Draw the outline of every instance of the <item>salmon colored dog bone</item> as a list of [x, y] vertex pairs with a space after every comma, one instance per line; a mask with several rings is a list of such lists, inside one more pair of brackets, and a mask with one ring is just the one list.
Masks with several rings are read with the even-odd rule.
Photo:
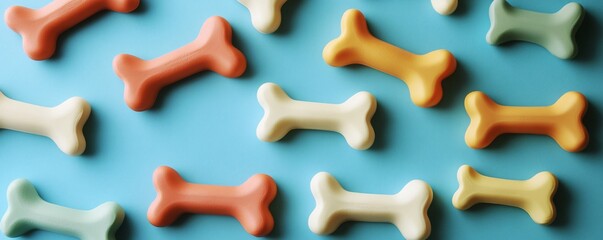
[[6, 236], [11, 237], [17, 237], [23, 235], [31, 230], [38, 229], [59, 233], [71, 236], [84, 240], [114, 240], [116, 232], [121, 225], [125, 216], [123, 208], [115, 202], [107, 202], [91, 210], [79, 210], [65, 207], [46, 202], [41, 198], [33, 185], [28, 181], [24, 179], [17, 179], [10, 184], [7, 191], [8, 208], [0, 223], [0, 227]]
[[496, 45], [506, 42], [516, 40], [531, 42], [539, 45], [547, 49], [550, 53], [559, 58], [564, 59], [568, 59], [574, 57], [577, 53], [576, 42], [574, 36], [582, 21], [584, 14], [584, 9], [580, 4], [573, 2], [566, 4], [562, 9], [555, 13], [551, 14], [530, 11], [513, 7], [505, 0], [494, 0], [491, 5], [489, 14], [491, 22], [491, 27], [487, 34], [486, 39], [489, 44]]
[[411, 98], [415, 105], [423, 107], [432, 107], [438, 103], [443, 96], [441, 82], [456, 70], [456, 60], [450, 52], [442, 49], [434, 51], [424, 55], [416, 55], [378, 39], [369, 32], [365, 18], [360, 11], [352, 9], [345, 12], [341, 21], [341, 36], [327, 44], [323, 51], [323, 57], [327, 64], [337, 67], [353, 64], [361, 64], [392, 75], [404, 81], [408, 86]]
[[479, 203], [488, 203], [506, 205], [520, 208], [527, 212], [534, 221], [539, 224], [548, 224], [555, 220], [556, 214], [553, 197], [557, 189], [557, 180], [555, 176], [549, 172], [540, 172], [528, 180], [523, 181], [502, 179], [483, 176], [468, 165], [463, 165], [458, 171], [457, 176], [459, 183], [459, 188], [455, 193], [452, 200], [454, 207], [461, 210], [465, 210]]
[[155, 170], [153, 177], [154, 184], [158, 193], [157, 197], [149, 207], [147, 216], [151, 224], [160, 227], [170, 225], [183, 213], [229, 215], [236, 218], [247, 232], [255, 236], [263, 236], [268, 234], [273, 230], [274, 220], [268, 207], [277, 194], [277, 185], [270, 176], [263, 174], [256, 174], [241, 185], [236, 187], [196, 184], [188, 183], [172, 168], [162, 166]]
[[489, 145], [498, 136], [504, 133], [512, 133], [543, 134], [552, 137], [564, 150], [572, 152], [580, 151], [586, 147], [588, 143], [588, 133], [581, 120], [587, 108], [587, 100], [583, 95], [577, 92], [569, 92], [564, 94], [557, 102], [550, 106], [542, 107], [525, 107], [505, 106], [499, 105], [482, 92], [473, 92], [468, 94], [465, 100], [465, 107], [470, 118], [471, 122], [466, 133], [465, 138], [467, 145], [473, 148], [483, 148]]
[[246, 7], [247, 7], [250, 13], [252, 21], [253, 26], [260, 32], [265, 34], [272, 33], [277, 30], [281, 23], [281, 9], [282, 5], [287, 1], [285, 0], [237, 0]]
[[50, 58], [55, 52], [57, 40], [60, 34], [102, 10], [108, 10], [125, 13], [133, 11], [138, 7], [140, 0], [55, 0], [41, 9], [35, 10], [19, 6], [14, 6], [7, 9], [5, 13], [5, 21], [10, 28], [21, 35], [23, 39], [23, 47], [28, 56], [32, 59], [37, 60], [44, 60]]
[[86, 149], [86, 142], [82, 131], [91, 111], [89, 104], [83, 99], [79, 97], [72, 97], [56, 107], [49, 108], [16, 101], [9, 98], [0, 92], [0, 128], [13, 130], [45, 136], [53, 140], [60, 150], [69, 155], [79, 155]]
[[136, 111], [143, 111], [152, 107], [160, 90], [164, 87], [201, 71], [210, 70], [230, 78], [238, 77], [243, 74], [246, 68], [246, 60], [244, 55], [231, 44], [232, 30], [228, 22], [222, 17], [215, 16], [208, 19], [202, 27], [199, 35], [196, 40], [174, 51], [152, 60], [146, 61], [128, 54], [121, 54], [115, 57], [113, 67], [118, 76], [124, 81], [125, 87], [124, 98], [130, 108]]
[[433, 193], [431, 188], [426, 182], [419, 180], [410, 181], [399, 193], [392, 195], [369, 194], [345, 191], [333, 176], [326, 172], [322, 172], [315, 175], [311, 181], [311, 190], [316, 202], [316, 207], [309, 217], [309, 226], [312, 232], [319, 234], [329, 234], [335, 231], [344, 221], [389, 222], [394, 224], [406, 239], [425, 239], [430, 235], [431, 227], [427, 212], [432, 200]]
[[371, 124], [371, 120], [376, 110], [377, 104], [374, 96], [367, 92], [359, 92], [341, 104], [330, 104], [292, 100], [279, 86], [273, 83], [265, 83], [258, 89], [257, 98], [265, 113], [257, 128], [256, 134], [259, 139], [263, 141], [272, 142], [280, 140], [292, 129], [311, 129], [332, 131], [336, 131], [343, 135], [349, 145], [354, 149], [363, 150], [371, 147], [374, 141], [374, 131]]

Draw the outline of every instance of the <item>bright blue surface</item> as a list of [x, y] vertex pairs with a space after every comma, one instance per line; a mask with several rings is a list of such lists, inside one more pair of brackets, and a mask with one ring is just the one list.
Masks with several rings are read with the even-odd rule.
[[[188, 181], [224, 185], [238, 185], [255, 173], [267, 173], [275, 179], [280, 188], [272, 207], [276, 225], [270, 239], [304, 239], [319, 238], [308, 229], [307, 219], [315, 204], [308, 183], [318, 171], [329, 171], [350, 191], [389, 194], [397, 193], [408, 181], [417, 178], [430, 183], [434, 191], [434, 199], [428, 213], [433, 224], [431, 239], [602, 239], [603, 159], [601, 118], [603, 109], [603, 51], [602, 42], [603, 6], [599, 0], [578, 0], [588, 11], [578, 35], [580, 51], [576, 59], [567, 61], [558, 59], [539, 46], [527, 43], [514, 43], [497, 46], [489, 46], [484, 39], [489, 26], [488, 10], [490, 1], [462, 0], [456, 13], [449, 17], [437, 15], [427, 0], [339, 1], [291, 0], [285, 4], [282, 27], [273, 35], [262, 35], [251, 26], [248, 10], [235, 1], [180, 1], [144, 0], [141, 8], [133, 14], [102, 13], [63, 35], [56, 55], [52, 60], [37, 62], [28, 59], [22, 49], [21, 37], [0, 23], [0, 89], [10, 98], [51, 107], [72, 96], [81, 96], [88, 100], [94, 110], [85, 128], [88, 147], [83, 157], [70, 157], [62, 153], [49, 139], [12, 131], [0, 131], [0, 193], [16, 178], [26, 178], [33, 182], [45, 200], [69, 207], [89, 209], [109, 200], [117, 201], [125, 208], [127, 216], [117, 239], [238, 239], [251, 238], [234, 218], [202, 215], [184, 217], [172, 227], [155, 228], [146, 221], [146, 210], [156, 194], [151, 181], [152, 171], [160, 165], [168, 165], [178, 170]], [[113, 57], [120, 53], [129, 53], [147, 59], [154, 58], [189, 42], [196, 37], [204, 20], [213, 15], [224, 16], [234, 28], [234, 43], [247, 57], [249, 66], [243, 78], [228, 79], [213, 73], [198, 74], [162, 92], [154, 110], [140, 113], [129, 110], [123, 100], [123, 83], [115, 76], [111, 65]], [[444, 81], [444, 98], [437, 107], [426, 109], [416, 107], [411, 103], [406, 85], [398, 79], [365, 67], [330, 68], [321, 58], [324, 45], [339, 35], [341, 15], [348, 8], [359, 8], [368, 19], [371, 32], [381, 39], [416, 53], [424, 53], [441, 48], [450, 50], [460, 62], [456, 74]], [[463, 104], [464, 96], [472, 90], [482, 90], [498, 102], [508, 105], [549, 105], [569, 90], [581, 91], [591, 103], [585, 119], [591, 138], [590, 146], [581, 153], [566, 153], [550, 138], [543, 136], [503, 136], [485, 150], [472, 150], [464, 143], [464, 133], [469, 123]], [[263, 112], [256, 100], [256, 88], [268, 81], [280, 84], [294, 99], [339, 103], [361, 90], [372, 92], [378, 100], [378, 109], [373, 121], [376, 131], [376, 144], [368, 151], [352, 150], [336, 132], [295, 131], [278, 143], [260, 142], [254, 134]], [[463, 164], [469, 164], [486, 175], [514, 179], [526, 179], [541, 171], [552, 171], [561, 182], [556, 197], [559, 218], [550, 226], [537, 225], [521, 209], [483, 204], [462, 212], [452, 207], [451, 198], [457, 187], [456, 171]], [[334, 234], [325, 238], [350, 239], [401, 239], [401, 234], [392, 224], [346, 223]], [[559, 10], [568, 1], [554, 0], [527, 1], [511, 0], [515, 6], [546, 12]], [[0, 1], [0, 10], [15, 4], [38, 8], [50, 1]], [[69, 239], [52, 233], [34, 231], [24, 239]], [[0, 212], [6, 209], [5, 194], [0, 194]]]

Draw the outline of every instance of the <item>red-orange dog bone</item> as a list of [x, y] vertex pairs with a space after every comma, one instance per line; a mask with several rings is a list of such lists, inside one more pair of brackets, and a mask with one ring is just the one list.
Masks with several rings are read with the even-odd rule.
[[21, 35], [23, 39], [23, 47], [28, 56], [32, 59], [37, 60], [44, 60], [49, 58], [55, 53], [57, 39], [61, 33], [92, 16], [96, 13], [103, 10], [108, 10], [125, 13], [133, 11], [138, 7], [140, 0], [56, 0], [38, 10], [18, 6], [14, 6], [7, 9], [5, 13], [5, 21], [10, 28]]
[[277, 185], [270, 176], [262, 174], [256, 174], [241, 185], [233, 187], [197, 184], [188, 183], [172, 168], [162, 166], [155, 170], [153, 180], [158, 193], [157, 197], [148, 210], [147, 216], [150, 223], [156, 226], [168, 226], [177, 219], [184, 212], [200, 214], [230, 215], [236, 218], [242, 225], [247, 232], [255, 236], [264, 236], [272, 231], [274, 223], [269, 207], [277, 192]]
[[121, 54], [115, 57], [113, 67], [116, 73], [125, 82], [125, 100], [129, 107], [136, 111], [143, 111], [152, 107], [161, 88], [204, 70], [211, 70], [229, 78], [233, 78], [242, 75], [246, 68], [246, 60], [244, 55], [231, 44], [232, 31], [228, 22], [222, 17], [215, 16], [208, 19], [202, 27], [199, 35], [196, 40], [180, 48], [155, 59], [146, 61], [131, 55]]

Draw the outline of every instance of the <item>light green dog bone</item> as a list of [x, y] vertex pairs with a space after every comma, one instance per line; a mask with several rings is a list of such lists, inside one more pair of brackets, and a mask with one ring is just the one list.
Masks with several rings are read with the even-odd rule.
[[576, 43], [574, 37], [576, 31], [580, 25], [584, 14], [584, 10], [580, 4], [573, 2], [567, 4], [556, 13], [550, 14], [529, 11], [513, 7], [505, 0], [494, 0], [491, 5], [489, 14], [491, 22], [491, 27], [486, 37], [487, 43], [495, 45], [514, 40], [521, 40], [531, 42], [542, 46], [555, 56], [562, 59], [566, 59], [574, 57], [577, 53]]
[[10, 184], [7, 191], [8, 205], [8, 209], [0, 222], [0, 227], [6, 236], [11, 237], [17, 237], [31, 230], [38, 229], [60, 233], [79, 238], [83, 240], [113, 240], [115, 233], [123, 221], [125, 215], [124, 211], [117, 203], [109, 202], [103, 204], [91, 210], [86, 211], [68, 208], [49, 203], [40, 198], [39, 194], [31, 183], [24, 179], [17, 179]]

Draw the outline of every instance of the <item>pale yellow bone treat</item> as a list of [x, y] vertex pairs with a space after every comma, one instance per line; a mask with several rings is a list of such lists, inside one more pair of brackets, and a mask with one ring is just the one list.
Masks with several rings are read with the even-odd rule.
[[316, 207], [309, 217], [308, 223], [311, 231], [317, 234], [332, 234], [343, 222], [350, 221], [379, 222], [389, 222], [395, 225], [406, 239], [425, 239], [430, 235], [431, 225], [427, 213], [433, 197], [432, 189], [427, 183], [421, 180], [412, 180], [397, 193], [392, 195], [372, 194], [352, 192], [346, 191], [331, 174], [324, 172], [319, 172], [311, 179], [311, 190], [316, 202]]
[[83, 153], [86, 147], [86, 142], [83, 133], [83, 127], [89, 116], [91, 109], [89, 105], [83, 98], [77, 97], [72, 97], [61, 104], [52, 108], [34, 105], [27, 103], [16, 101], [7, 97], [0, 91], [0, 128], [18, 131], [45, 136], [53, 140], [60, 150], [69, 155], [79, 155]]
[[343, 135], [349, 145], [353, 148], [359, 150], [364, 150], [370, 148], [374, 141], [374, 131], [371, 124], [371, 120], [376, 110], [377, 104], [375, 97], [367, 92], [361, 92], [357, 93], [341, 104], [331, 104], [312, 102], [299, 101], [291, 99], [279, 86], [273, 83], [265, 83], [258, 89], [257, 96], [258, 100], [265, 112], [264, 116], [258, 125], [256, 133], [258, 138], [263, 141], [272, 142], [277, 141], [284, 137], [290, 130], [297, 129], [308, 129], [332, 131], [338, 132]]
[[556, 218], [556, 211], [553, 201], [553, 197], [557, 189], [558, 182], [556, 178], [552, 173], [544, 171], [539, 173], [527, 180], [512, 180], [489, 177], [480, 174], [468, 165], [464, 165], [459, 168], [457, 175], [459, 187], [453, 197], [452, 202], [455, 208], [465, 210], [479, 203], [490, 203], [511, 206], [520, 208], [527, 212], [534, 222], [541, 224], [549, 224]]
[[416, 105], [422, 107], [431, 107], [439, 103], [443, 95], [441, 82], [456, 70], [456, 59], [449, 51], [442, 49], [433, 51], [423, 55], [417, 55], [383, 41], [375, 37], [369, 32], [364, 15], [359, 10], [351, 9], [345, 12], [341, 21], [341, 35], [327, 44], [323, 51], [323, 59], [331, 66], [339, 67], [354, 64], [364, 65], [391, 75], [400, 79], [407, 84], [412, 102]]
[[265, 34], [273, 33], [277, 30], [281, 23], [281, 8], [286, 1], [287, 0], [237, 0], [246, 7], [247, 7], [250, 13], [253, 26], [258, 31]]

